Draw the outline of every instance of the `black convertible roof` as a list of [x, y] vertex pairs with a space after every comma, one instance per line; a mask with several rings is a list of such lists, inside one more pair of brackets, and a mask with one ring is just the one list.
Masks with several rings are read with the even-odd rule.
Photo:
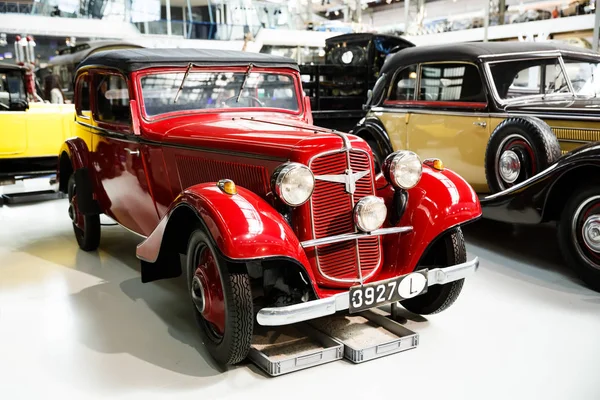
[[115, 68], [126, 73], [157, 66], [186, 66], [190, 63], [202, 66], [246, 66], [250, 63], [259, 67], [284, 67], [298, 69], [296, 62], [289, 58], [260, 53], [245, 52], [239, 51], [199, 49], [179, 49], [170, 48], [166, 49], [124, 49], [104, 51], [92, 54], [79, 64], [78, 69], [89, 66], [97, 66]]
[[383, 73], [394, 70], [404, 65], [408, 65], [421, 62], [442, 61], [476, 61], [483, 57], [489, 57], [493, 56], [504, 57], [526, 53], [532, 54], [532, 53], [553, 51], [566, 52], [572, 52], [599, 57], [598, 53], [593, 52], [592, 50], [556, 42], [475, 42], [455, 44], [434, 45], [411, 47], [403, 49], [386, 61], [381, 71]]

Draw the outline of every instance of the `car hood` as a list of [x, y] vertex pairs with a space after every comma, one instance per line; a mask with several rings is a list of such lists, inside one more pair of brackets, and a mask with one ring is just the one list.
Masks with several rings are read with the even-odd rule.
[[[332, 133], [331, 129], [321, 128], [301, 121], [295, 118], [277, 117], [262, 115], [232, 115], [214, 114], [216, 115], [191, 116], [164, 120], [159, 124], [152, 124], [148, 130], [149, 137], [168, 145], [180, 145], [227, 152], [240, 153], [247, 153], [255, 156], [305, 162], [313, 155], [322, 151], [341, 149], [344, 145], [343, 140], [339, 135]], [[359, 138], [349, 135], [352, 146], [366, 150], [369, 146]]]
[[510, 104], [505, 107], [507, 112], [522, 112], [533, 113], [558, 114], [588, 116], [593, 116], [600, 117], [600, 96], [598, 97], [588, 97], [556, 99], [543, 99], [528, 100], [522, 103]]

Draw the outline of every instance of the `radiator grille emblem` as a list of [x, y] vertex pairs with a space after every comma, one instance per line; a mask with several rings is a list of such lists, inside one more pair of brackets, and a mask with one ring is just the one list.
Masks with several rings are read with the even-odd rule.
[[334, 175], [321, 175], [315, 176], [315, 179], [318, 180], [345, 184], [345, 191], [350, 194], [354, 194], [356, 187], [356, 182], [365, 176], [369, 174], [369, 170], [358, 172], [353, 173], [351, 169], [347, 169], [344, 174]]

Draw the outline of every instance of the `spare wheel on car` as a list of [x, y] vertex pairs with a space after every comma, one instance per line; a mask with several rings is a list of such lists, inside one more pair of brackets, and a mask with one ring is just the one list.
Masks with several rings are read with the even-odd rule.
[[485, 160], [485, 173], [490, 192], [494, 193], [502, 191], [520, 183], [544, 170], [556, 161], [561, 155], [559, 142], [549, 126], [539, 118], [527, 116], [508, 118], [499, 124], [491, 135], [486, 149]]

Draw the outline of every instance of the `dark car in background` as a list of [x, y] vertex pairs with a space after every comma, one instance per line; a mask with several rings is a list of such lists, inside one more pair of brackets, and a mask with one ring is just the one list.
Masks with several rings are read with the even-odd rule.
[[339, 35], [326, 40], [326, 60], [324, 65], [306, 64], [300, 66], [304, 91], [310, 98], [313, 115], [314, 125], [335, 129], [346, 132], [351, 130], [366, 113], [363, 109], [363, 105], [367, 102], [368, 93], [373, 87], [379, 76], [379, 72], [388, 55], [400, 50], [414, 45], [406, 40], [396, 36], [365, 33]]

